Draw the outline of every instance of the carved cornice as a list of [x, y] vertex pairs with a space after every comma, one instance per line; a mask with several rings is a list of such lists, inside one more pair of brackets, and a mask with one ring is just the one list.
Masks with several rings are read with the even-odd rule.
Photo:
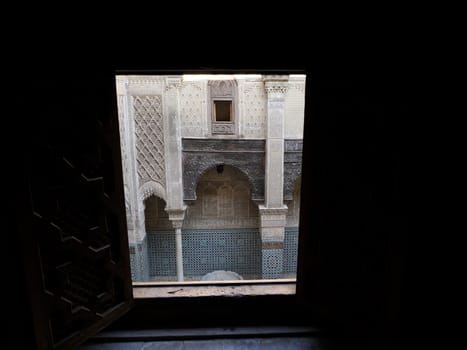
[[160, 85], [164, 83], [164, 77], [160, 76], [121, 76], [117, 77], [117, 82], [121, 81], [126, 85], [129, 87], [133, 87], [138, 88], [138, 87], [147, 86], [151, 87], [156, 85]]
[[172, 77], [170, 76], [168, 77], [166, 77], [166, 83], [165, 90], [168, 91], [173, 89], [174, 90], [180, 89], [182, 86], [182, 78], [177, 76]]

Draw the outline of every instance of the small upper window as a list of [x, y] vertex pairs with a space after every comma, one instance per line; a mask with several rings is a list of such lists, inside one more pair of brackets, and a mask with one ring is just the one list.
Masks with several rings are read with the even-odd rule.
[[215, 121], [232, 121], [232, 102], [230, 101], [214, 101], [215, 117]]
[[229, 135], [236, 135], [238, 130], [238, 121], [236, 115], [238, 113], [236, 104], [237, 98], [237, 86], [235, 80], [212, 80], [208, 82], [210, 98], [210, 116], [209, 120], [212, 135], [224, 136]]

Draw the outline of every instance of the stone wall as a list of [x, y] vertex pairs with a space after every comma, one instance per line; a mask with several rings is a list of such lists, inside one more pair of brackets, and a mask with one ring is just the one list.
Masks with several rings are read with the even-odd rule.
[[197, 198], [192, 205], [188, 206], [183, 226], [184, 229], [208, 229], [231, 228], [258, 228], [259, 224], [259, 215], [257, 205], [251, 199], [251, 193], [249, 180], [242, 172], [235, 168], [228, 166], [224, 166], [220, 174], [215, 167], [206, 172], [199, 180], [196, 193]]

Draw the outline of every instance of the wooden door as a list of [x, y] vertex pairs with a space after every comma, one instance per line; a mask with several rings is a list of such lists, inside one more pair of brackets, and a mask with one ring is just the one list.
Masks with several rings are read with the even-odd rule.
[[113, 73], [107, 71], [103, 74], [87, 74], [70, 71], [65, 73], [32, 77], [24, 91], [29, 92], [17, 97], [16, 101], [21, 107], [21, 117], [15, 125], [23, 137], [21, 151], [18, 155], [18, 175], [16, 179], [16, 212], [18, 252], [22, 259], [24, 276], [35, 344], [38, 349], [69, 349], [75, 347], [128, 311], [132, 303], [132, 292], [123, 188], [115, 86]]

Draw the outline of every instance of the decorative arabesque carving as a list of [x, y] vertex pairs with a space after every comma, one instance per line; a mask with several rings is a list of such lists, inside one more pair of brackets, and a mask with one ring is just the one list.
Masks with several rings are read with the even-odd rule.
[[286, 93], [288, 89], [286, 84], [278, 84], [276, 83], [275, 85], [267, 86], [266, 88], [266, 92], [269, 94], [282, 95]]
[[145, 183], [141, 186], [139, 190], [138, 197], [141, 202], [154, 195], [161, 199], [166, 200], [166, 195], [165, 190], [163, 186], [157, 182], [151, 181]]
[[164, 185], [165, 183], [164, 143], [163, 138], [164, 133], [163, 126], [163, 120], [161, 100], [161, 95], [151, 95], [147, 96], [133, 96], [133, 101], [135, 120], [136, 136], [137, 172], [141, 183], [147, 182], [152, 180]]
[[235, 132], [235, 125], [231, 122], [224, 122], [226, 123], [220, 122], [214, 122], [212, 126], [212, 133], [215, 134], [223, 134], [227, 135], [234, 134]]
[[204, 119], [203, 112], [203, 104], [205, 103], [206, 95], [206, 91], [201, 82], [192, 82], [188, 83], [184, 82], [180, 90], [180, 109], [181, 129], [182, 137], [200, 137], [204, 136], [204, 127], [203, 123]]
[[184, 197], [184, 201], [192, 201], [196, 200], [196, 185], [201, 175], [209, 169], [215, 167], [220, 164], [230, 165], [239, 169], [246, 175], [250, 182], [252, 187], [252, 200], [264, 200], [264, 178], [265, 156], [265, 140], [258, 140], [196, 139], [183, 139], [182, 142], [183, 155], [182, 159], [183, 165], [183, 175]]
[[243, 117], [244, 123], [243, 132], [246, 137], [251, 138], [265, 138], [267, 109], [267, 99], [263, 82], [247, 82], [243, 87], [242, 99], [243, 105]]
[[276, 99], [283, 99], [288, 90], [288, 81], [282, 77], [283, 78], [279, 77], [277, 80], [269, 78], [271, 79], [269, 79], [265, 80], [265, 86], [266, 94], [267, 92], [269, 98]]
[[235, 81], [233, 80], [212, 80], [208, 83], [210, 87], [211, 97], [212, 98], [220, 97], [225, 98], [230, 97], [234, 97]]
[[294, 190], [297, 179], [301, 176], [302, 166], [302, 160], [303, 140], [284, 140], [284, 175], [283, 186], [284, 190], [283, 194], [284, 196], [284, 200], [292, 200], [293, 198]]

